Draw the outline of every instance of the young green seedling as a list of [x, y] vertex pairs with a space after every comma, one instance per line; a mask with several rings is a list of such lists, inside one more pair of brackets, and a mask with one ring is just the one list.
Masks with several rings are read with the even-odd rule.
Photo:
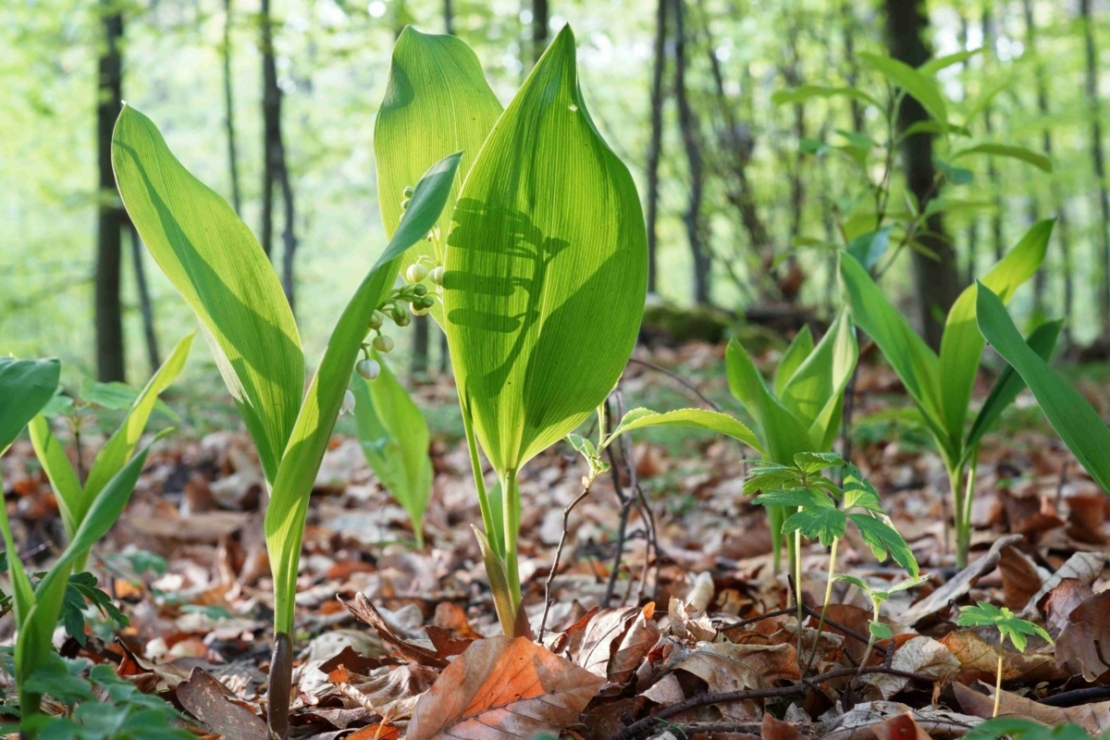
[[1005, 607], [997, 607], [987, 602], [979, 601], [976, 606], [961, 607], [957, 620], [957, 625], [963, 627], [991, 626], [999, 631], [999, 641], [997, 655], [995, 698], [992, 716], [997, 716], [1000, 706], [1003, 662], [1005, 641], [1008, 637], [1014, 646], [1021, 654], [1026, 650], [1028, 636], [1040, 636], [1052, 645], [1053, 640], [1046, 630], [1033, 623], [1018, 617]]
[[[1005, 737], [1011, 740], [1091, 740], [1092, 735], [1080, 725], [1070, 723], [1054, 726], [1049, 726], [1035, 720], [1014, 716], [1005, 716], [990, 719], [968, 730], [963, 736], [964, 740], [1000, 740]], [[1110, 732], [1106, 732], [1094, 737], [1098, 740], [1110, 740]]]
[[[413, 526], [417, 548], [424, 548], [423, 517], [430, 497], [433, 475], [432, 464], [428, 454], [429, 432], [426, 420], [420, 410], [377, 351], [372, 351], [359, 364], [351, 380], [351, 387], [356, 402], [354, 412], [357, 424], [359, 442], [368, 463], [383, 485], [408, 512]], [[363, 363], [373, 363], [368, 369]]]
[[305, 363], [297, 327], [273, 267], [254, 236], [223, 199], [200, 182], [174, 157], [154, 123], [131, 107], [123, 108], [113, 135], [113, 164], [123, 203], [152, 256], [201, 321], [222, 375], [255, 444], [270, 492], [264, 527], [275, 589], [275, 635], [267, 698], [271, 731], [280, 738], [287, 734], [292, 665], [292, 641], [297, 570], [309, 497], [337, 416], [349, 393], [347, 388], [360, 351], [370, 333], [383, 349], [389, 344], [380, 337], [382, 308], [388, 307], [397, 324], [408, 319], [402, 304], [424, 299], [414, 290], [392, 289], [404, 251], [425, 238], [434, 227], [454, 183], [460, 155], [449, 154], [430, 166], [414, 188], [401, 223], [339, 317], [315, 375], [305, 392]]
[[[903, 383], [936, 444], [947, 471], [953, 500], [957, 566], [967, 565], [975, 463], [982, 437], [1025, 384], [1013, 373], [1001, 376], [969, 429], [965, 428], [974, 383], [985, 343], [976, 326], [976, 285], [969, 286], [959, 297], [948, 314], [939, 356], [925, 343], [896, 308], [888, 302], [863, 265], [847, 252], [841, 254], [839, 274], [843, 293], [851, 308], [852, 320], [873, 339]], [[1009, 301], [1019, 287], [1031, 277], [1042, 264], [1054, 221], [1048, 220], [1035, 224], [1020, 241], [983, 279], [982, 284]], [[1037, 329], [1028, 341], [1043, 358], [1051, 354], [1061, 325], [1054, 321]]]
[[[918, 565], [909, 547], [882, 510], [877, 492], [854, 465], [845, 463], [836, 453], [798, 453], [792, 465], [768, 465], [753, 469], [744, 486], [745, 493], [761, 492], [752, 502], [758, 505], [777, 506], [797, 510], [782, 523], [782, 532], [795, 532], [794, 559], [795, 598], [798, 611], [799, 637], [800, 642], [803, 605], [800, 594], [801, 583], [800, 546], [802, 537], [819, 540], [823, 546], [830, 548], [830, 559], [825, 594], [818, 626], [818, 639], [824, 625], [834, 580], [837, 550], [840, 539], [845, 535], [848, 521], [852, 522], [878, 559], [883, 560], [889, 556], [916, 578], [919, 572]], [[829, 468], [845, 468], [843, 487], [839, 486], [821, 472]]]
[[[106, 534], [119, 517], [129, 499], [144, 465], [151, 445], [171, 430], [166, 430], [122, 465], [97, 491], [89, 501], [66, 547], [50, 569], [37, 584], [33, 584], [19, 558], [5, 508], [0, 505], [0, 530], [5, 544], [17, 633], [13, 663], [21, 710], [21, 726], [30, 737], [37, 730], [41, 693], [29, 679], [36, 670], [49, 663], [53, 652], [52, 636], [64, 604], [74, 566], [83, 560], [91, 546]], [[0, 358], [0, 455], [7, 449], [22, 430], [46, 405], [56, 393], [60, 370], [57, 360], [25, 361]]]
[[[869, 636], [863, 659], [860, 665], [860, 672], [864, 668], [877, 640], [888, 640], [892, 638], [893, 634], [889, 626], [880, 621], [880, 613], [882, 604], [889, 600], [894, 593], [910, 589], [922, 584], [928, 579], [916, 575], [897, 583], [882, 590], [876, 590], [860, 578], [851, 575], [843, 574], [835, 576], [835, 580], [852, 584], [863, 590], [871, 602], [873, 615], [869, 623]], [[860, 674], [856, 673], [857, 680]]]
[[[854, 328], [845, 312], [841, 312], [815, 347], [808, 325], [799, 332], [781, 358], [770, 389], [765, 383], [753, 360], [736, 338], [729, 342], [726, 357], [730, 390], [754, 418], [766, 460], [785, 466], [791, 465], [799, 453], [814, 451], [823, 453], [830, 451], [841, 426], [844, 391], [856, 366], [858, 351]], [[775, 567], [779, 567], [783, 523], [791, 510], [774, 504], [768, 509]]]

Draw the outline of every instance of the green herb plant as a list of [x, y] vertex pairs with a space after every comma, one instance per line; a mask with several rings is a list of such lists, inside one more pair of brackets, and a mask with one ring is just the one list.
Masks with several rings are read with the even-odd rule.
[[873, 615], [869, 623], [869, 636], [863, 659], [860, 665], [860, 670], [856, 675], [857, 679], [865, 666], [877, 640], [887, 640], [892, 639], [893, 635], [891, 628], [880, 620], [881, 607], [893, 594], [913, 588], [924, 583], [927, 579], [922, 577], [918, 574], [898, 582], [881, 590], [872, 588], [869, 584], [858, 577], [846, 574], [838, 574], [834, 580], [848, 583], [861, 589], [868, 597], [871, 602]]
[[[35, 671], [49, 663], [54, 654], [52, 640], [54, 628], [66, 605], [67, 594], [71, 593], [71, 574], [77, 564], [83, 562], [89, 549], [106, 534], [119, 517], [131, 495], [153, 443], [171, 430], [164, 430], [149, 444], [124, 462], [89, 501], [65, 548], [51, 568], [37, 583], [33, 583], [18, 556], [13, 535], [4, 507], [0, 507], [0, 531], [4, 539], [17, 633], [11, 668], [18, 688], [22, 730], [28, 736], [33, 736], [40, 725], [41, 688], [30, 678]], [[7, 449], [21, 431], [47, 404], [56, 393], [60, 371], [58, 360], [16, 360], [0, 358], [0, 454]], [[89, 584], [80, 577], [74, 587], [83, 600], [82, 587]]]
[[[864, 266], [847, 251], [840, 255], [839, 273], [843, 295], [850, 307], [852, 321], [873, 339], [905, 387], [935, 443], [948, 473], [953, 504], [957, 566], [966, 567], [970, 540], [970, 518], [977, 456], [981, 439], [1006, 406], [1012, 402], [1024, 385], [1014, 373], [1001, 375], [969, 429], [966, 425], [973, 388], [985, 343], [976, 326], [976, 285], [969, 286], [957, 299], [947, 316], [939, 357], [911, 327], [898, 310], [887, 300]], [[1035, 224], [1012, 250], [985, 275], [981, 283], [1008, 302], [1020, 286], [1032, 277], [1043, 261], [1054, 221], [1046, 220]], [[1029, 339], [1041, 357], [1050, 355], [1062, 324], [1055, 322], [1040, 326]]]
[[[1092, 736], [1081, 726], [1073, 723], [1064, 724], [1053, 727], [1034, 720], [1015, 716], [1005, 716], [990, 719], [968, 730], [963, 736], [966, 740], [999, 740], [1004, 737], [1012, 740], [1091, 740]], [[1110, 731], [1096, 736], [1096, 740], [1110, 740]]]
[[275, 590], [275, 639], [268, 695], [269, 721], [272, 733], [283, 738], [288, 730], [296, 576], [309, 497], [338, 413], [349, 395], [347, 387], [360, 352], [372, 332], [373, 343], [384, 349], [389, 343], [380, 337], [385, 308], [391, 316], [408, 316], [395, 309], [404, 304], [423, 306], [423, 296], [393, 288], [403, 252], [429, 235], [453, 185], [460, 155], [450, 153], [431, 164], [413, 188], [407, 211], [389, 242], [340, 315], [316, 372], [305, 392], [305, 360], [296, 323], [277, 276], [257, 240], [223, 199], [199, 181], [174, 157], [154, 123], [131, 107], [123, 108], [113, 134], [113, 164], [122, 201], [153, 258], [198, 317], [222, 375], [255, 444], [270, 493], [264, 525]]
[[[877, 492], [854, 465], [847, 463], [835, 453], [797, 453], [792, 465], [768, 464], [753, 468], [744, 484], [744, 493], [760, 493], [752, 502], [758, 505], [776, 506], [795, 511], [781, 524], [783, 533], [794, 533], [794, 559], [795, 600], [798, 611], [799, 637], [799, 660], [801, 660], [801, 626], [803, 615], [803, 604], [800, 593], [802, 578], [800, 551], [802, 538], [815, 539], [830, 550], [828, 576], [817, 632], [818, 640], [824, 625], [835, 579], [837, 549], [850, 521], [854, 524], [865, 542], [880, 561], [890, 557], [916, 579], [920, 571], [911, 549], [883, 511]], [[844, 468], [842, 486], [823, 474], [826, 469]], [[816, 639], [806, 666], [812, 663], [817, 647]]]
[[997, 717], [1000, 706], [1004, 647], [1007, 637], [1020, 653], [1025, 653], [1028, 636], [1040, 636], [1052, 645], [1053, 641], [1049, 634], [1041, 627], [1018, 617], [1005, 607], [996, 607], [988, 602], [980, 601], [974, 606], [962, 607], [957, 618], [957, 625], [963, 627], [977, 627], [984, 626], [993, 627], [999, 631], [999, 641], [997, 657], [995, 696], [992, 717]]
[[[840, 312], [819, 343], [815, 344], [809, 326], [803, 327], [781, 357], [769, 388], [750, 355], [736, 337], [730, 341], [726, 353], [729, 389], [753, 418], [759, 434], [759, 443], [755, 445], [769, 462], [786, 467], [793, 465], [798, 455], [809, 452], [826, 453], [832, 449], [842, 421], [844, 391], [854, 371], [858, 357], [858, 348], [854, 328], [846, 312]], [[791, 512], [789, 507], [770, 505], [768, 509], [774, 552], [775, 568], [779, 566], [784, 522]]]
[[364, 360], [360, 362], [351, 380], [351, 388], [356, 402], [354, 411], [360, 445], [368, 463], [383, 485], [406, 510], [412, 522], [417, 548], [424, 548], [423, 517], [430, 497], [433, 475], [432, 465], [428, 454], [429, 430], [424, 416], [377, 350], [370, 350]]

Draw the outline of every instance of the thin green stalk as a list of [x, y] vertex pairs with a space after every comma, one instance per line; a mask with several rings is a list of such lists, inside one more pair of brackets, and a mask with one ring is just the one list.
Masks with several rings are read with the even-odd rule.
[[998, 652], [996, 675], [995, 698], [993, 707], [992, 718], [997, 717], [1000, 707], [1003, 661], [1003, 641], [1005, 638], [1000, 635], [1000, 640]]
[[953, 467], [948, 470], [951, 494], [953, 499], [953, 516], [956, 557], [956, 564], [958, 568], [964, 568], [967, 564], [969, 543], [965, 534], [966, 530], [965, 515], [965, 495], [962, 485], [962, 467]]
[[506, 571], [512, 598], [512, 603], [514, 614], [519, 608], [522, 599], [518, 563], [518, 540], [520, 517], [520, 497], [519, 486], [516, 471], [509, 471], [506, 477], [507, 481], [502, 484], [505, 537], [505, 555]]
[[802, 592], [801, 540], [801, 534], [800, 530], [795, 530], [793, 559], [794, 565], [795, 588], [794, 588], [797, 613], [798, 644], [797, 649], [798, 660], [800, 660], [803, 653], [803, 628], [804, 606]]
[[[857, 671], [850, 684], [849, 689], [853, 688], [860, 677], [872, 653], [876, 641], [876, 637], [869, 627], [869, 638]], [[873, 613], [873, 621], [878, 624], [881, 606], [879, 601], [872, 597]]]
[[974, 488], [976, 480], [978, 453], [978, 447], [976, 447], [974, 452], [970, 458], [967, 476], [967, 482], [966, 491], [964, 495], [964, 510], [962, 516], [962, 520], [964, 524], [964, 532], [960, 535], [964, 544], [964, 568], [967, 564], [968, 550], [971, 534], [971, 526], [970, 522], [974, 495]]
[[484, 481], [477, 442], [469, 416], [464, 406], [462, 417], [475, 485], [478, 495], [483, 524], [488, 538], [492, 538], [490, 543], [496, 553], [500, 555], [504, 553], [503, 544], [496, 536], [496, 531]]
[[816, 634], [813, 646], [806, 664], [806, 673], [812, 665], [815, 658], [818, 647], [819, 640], [825, 623], [828, 608], [831, 600], [835, 571], [838, 544], [840, 538], [834, 538], [830, 550], [830, 558], [827, 579], [826, 589]]

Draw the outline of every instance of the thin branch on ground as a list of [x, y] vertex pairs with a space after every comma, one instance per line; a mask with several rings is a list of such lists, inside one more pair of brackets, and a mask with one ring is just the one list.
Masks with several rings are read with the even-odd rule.
[[[568, 534], [570, 514], [577, 505], [588, 496], [591, 490], [591, 485], [585, 485], [581, 493], [563, 510], [563, 522], [562, 531], [552, 566], [545, 582], [545, 603], [537, 640], [541, 645], [543, 639], [550, 607], [552, 603], [551, 594], [551, 589], [554, 578], [558, 570], [561, 557]], [[592, 485], [592, 478], [587, 479]]]

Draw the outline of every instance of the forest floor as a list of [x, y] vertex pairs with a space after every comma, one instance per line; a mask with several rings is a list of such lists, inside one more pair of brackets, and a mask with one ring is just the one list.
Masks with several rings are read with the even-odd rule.
[[[522, 473], [521, 578], [534, 640], [487, 639], [500, 634], [473, 526], [481, 523], [467, 452], [450, 415], [433, 416], [435, 483], [425, 525], [426, 547], [417, 551], [407, 515], [376, 482], [344, 420], [324, 461], [310, 507], [299, 580], [293, 737], [330, 738], [529, 737], [544, 721], [573, 738], [844, 738], [958, 736], [992, 713], [997, 632], [955, 626], [956, 606], [988, 600], [1047, 627], [1056, 644], [1033, 638], [1024, 654], [1004, 652], [1002, 711], [1054, 724], [1071, 721], [1094, 733], [1110, 730], [1110, 664], [1097, 646], [1110, 642], [1107, 497], [1087, 478], [1025, 393], [984, 443], [976, 480], [971, 565], [960, 572], [946, 543], [947, 476], [891, 371], [864, 363], [856, 387], [852, 458], [880, 492], [885, 509], [914, 551], [928, 582], [891, 597], [881, 613], [895, 635], [864, 656], [871, 604], [857, 587], [835, 583], [828, 620], [811, 657], [828, 566], [828, 551], [815, 543], [803, 550], [803, 591], [807, 609], [800, 656], [789, 580], [775, 571], [766, 516], [740, 489], [751, 460], [736, 443], [682, 429], [637, 436], [629, 463], [618, 456], [572, 513], [543, 631], [546, 581], [564, 530], [564, 510], [582, 493], [583, 461], [564, 443], [533, 459]], [[93, 566], [131, 621], [122, 631], [91, 619], [85, 647], [69, 639], [62, 654], [115, 664], [119, 673], [182, 708], [197, 733], [264, 740], [265, 686], [270, 651], [272, 592], [262, 533], [263, 475], [245, 432], [205, 431], [201, 424], [157, 445], [129, 507], [107, 540], [94, 551]], [[639, 350], [620, 387], [625, 409], [648, 404], [659, 411], [711, 402], [735, 412], [724, 377], [723, 347], [693, 343], [674, 349]], [[52, 493], [25, 441], [3, 459], [5, 494], [28, 559], [47, 561], [61, 529]], [[877, 586], [904, 577], [848, 532], [835, 567]], [[423, 406], [452, 408], [453, 386], [433, 380], [416, 391]], [[1110, 407], [1110, 392], [1089, 375], [1076, 383], [1101, 412]], [[644, 362], [668, 368], [698, 388], [700, 396]], [[188, 418], [188, 398], [168, 399]]]

